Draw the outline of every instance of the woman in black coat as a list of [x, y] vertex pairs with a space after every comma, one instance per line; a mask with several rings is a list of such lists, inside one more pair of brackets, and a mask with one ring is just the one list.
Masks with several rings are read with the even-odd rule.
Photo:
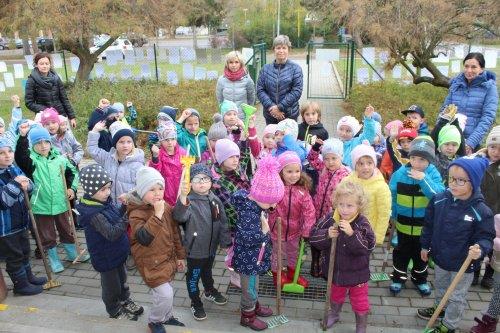
[[63, 84], [60, 78], [51, 68], [52, 63], [50, 54], [43, 52], [36, 54], [34, 58], [34, 68], [27, 79], [25, 95], [25, 103], [27, 108], [36, 113], [40, 112], [49, 107], [54, 107], [60, 115], [66, 116], [69, 120], [72, 127], [76, 128], [76, 119], [74, 111], [69, 101]]

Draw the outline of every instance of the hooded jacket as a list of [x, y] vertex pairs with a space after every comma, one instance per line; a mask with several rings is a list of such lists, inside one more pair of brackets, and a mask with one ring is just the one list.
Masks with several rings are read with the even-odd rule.
[[187, 150], [188, 146], [190, 147], [189, 155], [201, 158], [202, 153], [207, 149], [207, 135], [205, 130], [201, 128], [198, 131], [197, 135], [192, 134], [186, 129], [185, 129], [181, 123], [175, 122], [177, 133], [177, 141], [180, 146]]
[[298, 140], [303, 141], [305, 141], [312, 136], [315, 136], [324, 141], [325, 140], [329, 138], [329, 135], [327, 131], [324, 127], [322, 123], [318, 123], [313, 125], [309, 125], [304, 121], [298, 125]]

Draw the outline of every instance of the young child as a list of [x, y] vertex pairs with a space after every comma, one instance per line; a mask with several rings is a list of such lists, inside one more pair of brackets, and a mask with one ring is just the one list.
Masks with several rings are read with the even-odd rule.
[[372, 144], [375, 137], [375, 122], [371, 117], [375, 109], [370, 105], [365, 108], [364, 115], [364, 124], [362, 132], [358, 135], [361, 127], [357, 119], [351, 116], [345, 116], [340, 119], [337, 124], [337, 136], [343, 143], [344, 152], [343, 153], [343, 163], [352, 169], [354, 169], [351, 159], [351, 151], [365, 140]]
[[189, 145], [189, 150], [188, 154], [197, 158], [200, 159], [202, 154], [207, 148], [206, 133], [204, 129], [200, 128], [200, 115], [198, 111], [189, 107], [183, 111], [176, 123], [177, 135], [178, 144], [187, 150]]
[[418, 316], [427, 320], [432, 316], [439, 302], [468, 255], [472, 257], [473, 261], [455, 288], [450, 297], [444, 314], [440, 312], [441, 322], [431, 331], [435, 333], [448, 332], [455, 332], [467, 304], [466, 296], [473, 278], [473, 272], [483, 257], [491, 251], [495, 232], [492, 212], [485, 203], [480, 190], [481, 181], [489, 162], [483, 158], [459, 158], [451, 163], [449, 169], [449, 187], [445, 192], [437, 194], [430, 200], [425, 213], [425, 222], [420, 240], [421, 246], [420, 256], [422, 261], [427, 262], [431, 254], [435, 264], [435, 279], [434, 283], [436, 299], [433, 307], [418, 310]]
[[376, 155], [373, 147], [365, 144], [361, 144], [354, 148], [351, 153], [351, 159], [355, 168], [353, 172], [343, 179], [342, 182], [353, 182], [361, 185], [368, 199], [368, 204], [366, 212], [366, 216], [375, 234], [377, 246], [383, 244], [389, 222], [391, 209], [391, 192], [381, 173], [376, 166]]
[[122, 103], [118, 102], [116, 102], [111, 106], [118, 111], [118, 120], [124, 123], [125, 125], [132, 126], [137, 118], [137, 112], [131, 101], [127, 101], [127, 109], [129, 113], [128, 115], [125, 115], [125, 107]]
[[307, 101], [301, 106], [300, 113], [303, 122], [299, 124], [298, 129], [298, 140], [302, 141], [307, 145], [311, 146], [311, 141], [312, 137], [318, 138], [322, 141], [328, 139], [329, 135], [327, 131], [321, 122], [321, 110], [319, 104], [315, 102]]
[[22, 110], [20, 106], [20, 99], [18, 95], [12, 95], [11, 100], [13, 104], [13, 107], [11, 111], [11, 120], [7, 128], [4, 119], [0, 118], [0, 138], [4, 138], [8, 139], [12, 148], [14, 148], [16, 144], [17, 138], [17, 127], [18, 123], [22, 118]]
[[137, 320], [137, 316], [143, 313], [144, 309], [140, 306], [135, 304], [130, 298], [130, 292], [127, 282], [127, 275], [125, 263], [130, 250], [129, 240], [126, 232], [129, 220], [124, 219], [110, 198], [112, 178], [100, 165], [94, 164], [83, 168], [80, 173], [81, 184], [84, 192], [84, 196], [76, 207], [79, 213], [79, 222], [84, 228], [85, 236], [92, 265], [100, 275], [102, 291], [102, 299], [110, 318], [120, 319]]
[[272, 315], [272, 310], [261, 305], [258, 300], [259, 276], [269, 270], [270, 264], [271, 250], [269, 246], [270, 241], [268, 221], [265, 217], [265, 212], [274, 207], [284, 196], [284, 186], [279, 174], [279, 163], [271, 156], [267, 156], [258, 161], [257, 169], [249, 192], [245, 190], [239, 190], [232, 195], [231, 202], [237, 212], [238, 221], [235, 228], [234, 255], [232, 265], [239, 274], [241, 283], [241, 325], [256, 330], [263, 330], [268, 327], [267, 323], [255, 317], [268, 317]]
[[43, 290], [42, 285], [48, 281], [44, 278], [38, 278], [34, 276], [32, 272], [29, 258], [30, 254], [29, 236], [28, 232], [30, 221], [26, 206], [25, 200], [30, 199], [24, 197], [24, 191], [32, 192], [33, 184], [22, 172], [18, 167], [13, 164], [14, 160], [14, 152], [12, 148], [11, 143], [7, 138], [0, 138], [0, 240], [0, 252], [5, 259], [6, 263], [6, 270], [12, 281], [14, 286], [13, 290], [14, 294], [23, 295], [33, 295], [41, 293]]
[[158, 135], [160, 146], [154, 145], [151, 148], [152, 161], [149, 162], [149, 166], [154, 168], [161, 173], [165, 181], [166, 186], [164, 192], [164, 199], [171, 207], [175, 206], [179, 189], [179, 185], [181, 180], [182, 170], [181, 157], [186, 155], [186, 151], [177, 144], [177, 134], [175, 124], [171, 122], [160, 128]]
[[205, 162], [209, 167], [213, 166], [216, 162], [214, 156], [211, 155], [215, 150], [215, 145], [218, 140], [223, 139], [228, 137], [227, 129], [222, 121], [222, 116], [218, 113], [213, 115], [213, 123], [209, 129], [207, 136], [209, 143], [209, 147], [207, 144], [207, 150], [204, 151], [201, 157], [201, 162]]
[[165, 186], [164, 179], [158, 171], [150, 167], [142, 167], [137, 172], [135, 189], [131, 194], [128, 202], [127, 209], [131, 231], [131, 251], [138, 270], [147, 286], [152, 289], [153, 303], [151, 307], [148, 322], [148, 327], [152, 333], [166, 333], [164, 325], [185, 326], [172, 315], [174, 290], [171, 284], [176, 272], [184, 270], [185, 264], [184, 260], [186, 255], [181, 242], [177, 224], [172, 218], [172, 208], [163, 201], [163, 193]]
[[252, 155], [258, 159], [260, 159], [266, 156], [273, 155], [273, 152], [277, 147], [275, 139], [275, 134], [277, 130], [277, 125], [275, 124], [268, 124], [264, 129], [262, 136], [262, 141], [258, 155], [254, 154]]
[[100, 99], [99, 106], [91, 115], [88, 122], [88, 130], [89, 132], [93, 130], [97, 123], [103, 122], [103, 126], [100, 126], [100, 135], [98, 138], [98, 147], [108, 152], [113, 147], [112, 142], [112, 138], [109, 129], [112, 123], [116, 121], [118, 117], [118, 111], [109, 105], [109, 101], [105, 99]]
[[[28, 136], [25, 130], [21, 131], [17, 144], [15, 155], [15, 160], [20, 169], [34, 182], [36, 189], [32, 196], [32, 208], [40, 235], [43, 248], [47, 250], [50, 266], [54, 273], [62, 272], [64, 268], [59, 258], [56, 247], [57, 243], [56, 228], [59, 235], [59, 239], [67, 255], [67, 260], [72, 261], [78, 256], [74, 236], [68, 222], [68, 212], [66, 201], [74, 198], [77, 192], [78, 184], [78, 172], [75, 166], [66, 158], [60, 155], [56, 149], [52, 147], [50, 133], [44, 128], [37, 126], [30, 128]], [[80, 257], [81, 262], [87, 261], [90, 257], [86, 254]], [[66, 180], [61, 176], [61, 167], [64, 171]], [[67, 184], [67, 192], [64, 191], [64, 180]]]
[[110, 127], [112, 147], [109, 152], [98, 147], [98, 141], [105, 128], [105, 122], [101, 121], [96, 123], [92, 131], [88, 133], [87, 144], [88, 151], [91, 157], [111, 175], [113, 175], [113, 181], [111, 189], [111, 197], [114, 204], [120, 207], [121, 203], [119, 197], [131, 190], [134, 186], [138, 169], [144, 165], [144, 152], [139, 148], [135, 148], [135, 136], [131, 129], [120, 122], [114, 122]]
[[237, 106], [234, 102], [228, 100], [224, 100], [220, 105], [219, 109], [222, 117], [222, 121], [226, 128], [229, 135], [233, 141], [237, 142], [242, 131], [244, 131], [243, 126], [243, 121], [240, 119], [238, 114], [239, 110]]
[[389, 184], [392, 197], [392, 219], [396, 223], [397, 245], [393, 252], [393, 266], [392, 283], [389, 290], [394, 294], [399, 293], [407, 279], [407, 268], [411, 259], [413, 263], [413, 267], [411, 271], [411, 280], [415, 285], [422, 296], [429, 296], [432, 290], [427, 282], [427, 263], [420, 258], [420, 238], [424, 224], [425, 209], [433, 196], [444, 191], [444, 186], [438, 170], [432, 163], [435, 158], [435, 147], [433, 141], [428, 137], [421, 136], [412, 141], [409, 154], [410, 162], [399, 169], [393, 174]]
[[[162, 127], [168, 123], [173, 122], [175, 122], [176, 116], [178, 109], [168, 106], [163, 106], [160, 110], [160, 112], [158, 113], [156, 118], [157, 122], [156, 132], [160, 131], [161, 127]], [[158, 134], [156, 133], [150, 133], [148, 136], [148, 142], [147, 146], [150, 150], [153, 145], [154, 145], [158, 143]]]
[[283, 153], [287, 151], [294, 151], [298, 155], [303, 163], [306, 159], [307, 155], [306, 150], [303, 144], [297, 141], [298, 133], [298, 125], [296, 121], [288, 118], [281, 121], [277, 124], [275, 135], [275, 140], [277, 147], [274, 152], [274, 156], [278, 156]]
[[401, 112], [406, 118], [406, 119], [411, 121], [413, 123], [413, 127], [417, 129], [418, 133], [418, 135], [429, 135], [429, 132], [428, 127], [426, 123], [424, 111], [423, 110], [420, 106], [416, 105], [411, 105], [411, 106]]
[[348, 292], [353, 312], [356, 319], [356, 333], [366, 333], [368, 315], [370, 308], [368, 293], [368, 282], [370, 278], [369, 260], [371, 251], [375, 248], [375, 235], [367, 219], [363, 214], [368, 199], [360, 185], [346, 180], [338, 186], [332, 199], [335, 209], [333, 215], [328, 215], [316, 224], [311, 232], [310, 244], [321, 251], [322, 273], [327, 278], [331, 244], [331, 238], [337, 238], [334, 270], [330, 300], [330, 310], [328, 314], [327, 327], [329, 328], [339, 321], [341, 309]]
[[227, 303], [227, 299], [214, 287], [214, 280], [212, 276], [212, 268], [218, 247], [227, 248], [232, 245], [231, 237], [228, 228], [227, 220], [222, 203], [211, 191], [212, 183], [211, 170], [205, 164], [195, 164], [190, 169], [191, 184], [182, 184], [181, 193], [173, 211], [173, 219], [180, 224], [186, 224], [184, 242], [187, 255], [187, 266], [186, 283], [189, 296], [191, 300], [191, 310], [195, 320], [203, 320], [207, 318], [200, 296], [198, 284], [201, 277], [204, 289], [203, 297], [208, 300], [218, 305], [223, 305]]
[[[303, 172], [300, 159], [295, 152], [288, 151], [278, 156], [278, 162], [280, 165], [280, 176], [285, 186], [285, 193], [282, 199], [276, 206], [275, 210], [269, 214], [269, 225], [271, 229], [271, 239], [273, 244], [272, 263], [272, 271], [274, 284], [277, 285], [277, 245], [280, 240], [282, 244], [282, 248], [287, 260], [287, 274], [281, 274], [281, 285], [291, 282], [294, 276], [298, 255], [299, 243], [301, 238], [309, 238], [310, 230], [315, 222], [315, 209], [310, 193], [311, 179]], [[276, 222], [277, 218], [281, 218], [282, 222], [282, 239], [278, 239]], [[306, 288], [309, 282], [303, 277], [299, 275], [298, 283]]]
[[412, 126], [411, 122], [405, 120], [402, 128], [398, 128], [396, 124], [391, 127], [391, 131], [389, 136], [386, 140], [386, 151], [382, 159], [380, 169], [386, 180], [389, 181], [394, 171], [399, 169], [402, 165], [406, 165], [409, 162], [408, 155], [411, 143], [418, 135], [417, 131]]

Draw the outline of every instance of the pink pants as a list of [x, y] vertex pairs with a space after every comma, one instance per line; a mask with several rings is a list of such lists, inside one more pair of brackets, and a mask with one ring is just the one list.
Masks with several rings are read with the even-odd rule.
[[[286, 258], [287, 262], [287, 266], [295, 268], [297, 261], [298, 251], [300, 238], [286, 241], [282, 241], [282, 258]], [[278, 240], [272, 240], [273, 247], [272, 248], [272, 271], [275, 272], [277, 271], [278, 249]]]
[[345, 300], [346, 295], [348, 292], [353, 312], [360, 314], [366, 314], [370, 309], [368, 294], [368, 283], [363, 283], [358, 285], [349, 287], [343, 287], [332, 284], [331, 295], [331, 302], [339, 304], [343, 304]]

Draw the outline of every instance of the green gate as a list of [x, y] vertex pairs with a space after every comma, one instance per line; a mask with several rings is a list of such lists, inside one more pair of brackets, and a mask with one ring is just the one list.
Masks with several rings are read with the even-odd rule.
[[251, 57], [246, 61], [246, 66], [250, 75], [253, 80], [255, 84], [257, 84], [258, 76], [262, 67], [266, 64], [266, 43], [260, 43], [252, 45], [253, 53]]

